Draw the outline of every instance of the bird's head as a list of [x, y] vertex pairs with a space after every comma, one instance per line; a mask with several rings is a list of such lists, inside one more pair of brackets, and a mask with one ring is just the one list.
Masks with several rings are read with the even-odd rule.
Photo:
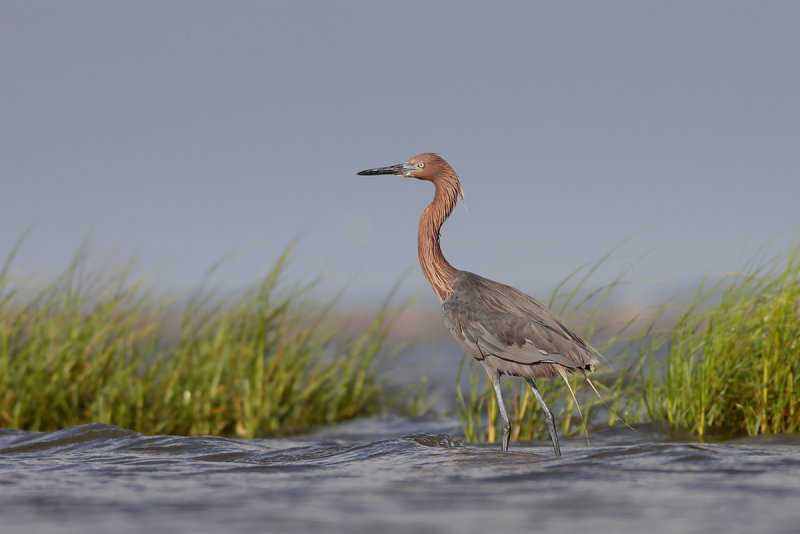
[[410, 178], [415, 178], [435, 182], [438, 178], [453, 177], [457, 175], [445, 160], [436, 154], [432, 153], [424, 153], [411, 158], [405, 162], [399, 164], [365, 170], [357, 173], [359, 175], [375, 175], [392, 174], [403, 177]]
[[359, 175], [375, 175], [392, 174], [406, 178], [415, 178], [432, 182], [436, 185], [438, 191], [441, 185], [445, 191], [452, 191], [453, 207], [459, 197], [463, 200], [464, 195], [462, 187], [454, 170], [445, 160], [435, 153], [424, 153], [413, 157], [403, 163], [390, 166], [365, 170], [357, 173]]

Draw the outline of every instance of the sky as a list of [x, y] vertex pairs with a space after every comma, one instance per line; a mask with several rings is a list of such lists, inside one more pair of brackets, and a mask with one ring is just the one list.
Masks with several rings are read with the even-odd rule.
[[800, 231], [800, 3], [792, 1], [590, 2], [158, 1], [116, 2], [5, 1], [0, 27], [0, 259], [25, 235], [11, 270], [22, 279], [61, 273], [85, 241], [93, 262], [115, 266], [135, 259], [136, 273], [150, 275], [165, 289], [182, 291], [204, 282], [235, 290], [255, 283], [294, 242], [287, 278], [298, 280], [318, 279], [320, 293], [343, 291], [345, 300], [355, 303], [384, 297], [399, 280], [401, 297], [418, 293], [421, 306], [437, 304], [416, 263], [416, 224], [434, 191], [430, 183], [387, 176], [355, 176], [358, 170], [399, 163], [421, 152], [437, 152], [455, 167], [466, 194], [466, 209], [459, 207], [442, 229], [442, 248], [451, 264], [545, 297], [569, 272], [614, 250], [615, 259], [595, 275], [601, 285], [633, 263], [625, 299], [644, 303], [711, 273], [733, 272], [763, 245], [776, 253], [787, 250]]

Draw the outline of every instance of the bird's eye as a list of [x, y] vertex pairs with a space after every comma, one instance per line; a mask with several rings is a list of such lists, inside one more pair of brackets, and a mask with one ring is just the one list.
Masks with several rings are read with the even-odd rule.
[[424, 168], [425, 164], [424, 162], [419, 162], [418, 164], [417, 162], [417, 167], [421, 169]]

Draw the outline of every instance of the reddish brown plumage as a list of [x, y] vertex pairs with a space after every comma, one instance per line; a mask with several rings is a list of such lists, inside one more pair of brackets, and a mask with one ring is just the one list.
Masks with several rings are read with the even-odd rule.
[[418, 253], [420, 265], [427, 280], [441, 302], [448, 298], [452, 290], [452, 283], [457, 271], [444, 257], [440, 245], [440, 228], [455, 208], [459, 197], [463, 198], [463, 191], [455, 171], [445, 160], [433, 153], [424, 153], [410, 159], [408, 163], [415, 165], [423, 163], [424, 167], [414, 172], [413, 176], [419, 179], [431, 181], [435, 187], [434, 199], [423, 212], [419, 222], [418, 235]]

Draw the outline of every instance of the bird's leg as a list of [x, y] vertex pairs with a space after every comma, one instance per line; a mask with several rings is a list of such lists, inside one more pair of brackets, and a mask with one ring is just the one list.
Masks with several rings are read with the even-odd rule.
[[546, 423], [552, 440], [555, 456], [561, 456], [559, 442], [554, 423], [554, 418], [551, 411], [547, 406], [533, 379], [527, 378], [527, 381], [530, 386], [544, 413]]
[[503, 423], [502, 438], [502, 448], [503, 452], [507, 452], [510, 439], [510, 425], [503, 398], [499, 378], [492, 377], [492, 380], [496, 395], [498, 406]]

